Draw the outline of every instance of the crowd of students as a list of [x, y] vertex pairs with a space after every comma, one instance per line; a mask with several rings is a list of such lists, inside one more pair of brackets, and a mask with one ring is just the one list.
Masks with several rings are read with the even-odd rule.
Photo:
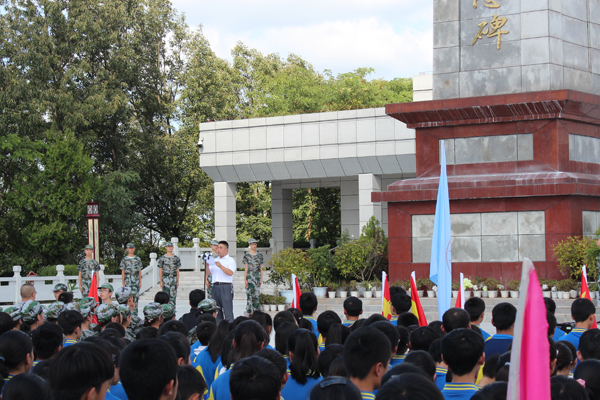
[[[156, 302], [144, 307], [144, 321], [132, 328], [129, 296], [125, 288], [117, 298], [125, 307], [112, 307], [105, 297], [102, 305], [90, 304], [89, 298], [78, 301], [67, 295], [44, 310], [38, 302], [31, 299], [0, 313], [0, 369], [3, 400], [83, 400], [175, 400], [279, 400], [320, 400], [401, 399], [422, 400], [463, 399], [486, 400], [506, 399], [516, 308], [508, 302], [494, 305], [491, 322], [497, 332], [489, 334], [479, 327], [485, 315], [485, 302], [478, 298], [467, 299], [464, 309], [451, 308], [439, 320], [422, 327], [410, 310], [410, 297], [400, 288], [392, 286], [392, 321], [378, 314], [363, 316], [361, 299], [352, 296], [343, 302], [343, 318], [330, 309], [317, 314], [318, 300], [312, 293], [302, 293], [299, 308], [279, 312], [273, 317], [262, 311], [216, 324], [217, 305], [200, 290], [190, 292], [190, 312], [175, 321], [167, 293], [158, 293]], [[551, 376], [552, 400], [600, 400], [600, 330], [592, 328], [596, 308], [590, 300], [576, 299], [570, 308], [576, 326], [567, 334], [556, 327], [554, 301], [546, 299], [548, 326], [548, 339], [551, 364], [538, 366]], [[97, 326], [92, 321], [94, 314], [98, 320]]]

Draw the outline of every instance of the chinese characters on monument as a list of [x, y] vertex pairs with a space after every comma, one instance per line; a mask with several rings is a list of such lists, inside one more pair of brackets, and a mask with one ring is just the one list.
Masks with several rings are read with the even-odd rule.
[[[475, 45], [479, 39], [483, 39], [485, 34], [489, 39], [497, 35], [497, 49], [500, 50], [501, 48], [501, 38], [503, 34], [507, 34], [510, 32], [507, 30], [501, 30], [508, 21], [507, 17], [499, 17], [498, 15], [494, 15], [492, 21], [488, 22], [485, 21], [478, 24], [479, 29], [471, 45]], [[483, 0], [483, 6], [490, 8], [500, 8], [501, 6], [494, 0]], [[473, 0], [473, 7], [476, 8], [478, 7], [478, 0]]]

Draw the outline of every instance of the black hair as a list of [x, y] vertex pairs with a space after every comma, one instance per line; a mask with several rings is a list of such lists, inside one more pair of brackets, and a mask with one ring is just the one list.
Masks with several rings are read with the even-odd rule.
[[471, 397], [471, 400], [507, 400], [508, 383], [504, 381], [499, 382], [495, 382], [487, 385], [480, 390]]
[[588, 400], [589, 398], [587, 391], [577, 380], [568, 378], [561, 375], [551, 377], [550, 382], [551, 400]]
[[49, 382], [49, 373], [52, 366], [53, 359], [46, 359], [48, 360], [44, 360], [40, 361], [32, 368], [31, 373], [36, 375], [40, 377], [46, 381], [47, 382]]
[[381, 383], [382, 386], [388, 381], [394, 377], [402, 374], [411, 373], [419, 374], [431, 381], [431, 376], [426, 372], [419, 366], [413, 363], [402, 363], [394, 366], [384, 374]]
[[213, 322], [211, 323], [217, 324], [216, 319], [212, 314], [199, 314], [199, 316], [197, 312], [196, 324], [198, 324], [202, 322]]
[[272, 349], [264, 348], [255, 353], [255, 357], [261, 357], [266, 359], [274, 364], [277, 368], [279, 372], [279, 377], [282, 381], [287, 371], [287, 363], [284, 357], [278, 352]]
[[297, 322], [294, 316], [289, 310], [284, 310], [286, 311], [281, 311], [277, 313], [273, 319], [273, 327], [277, 332], [278, 327], [285, 322], [290, 322], [294, 324], [295, 325], [297, 325]]
[[350, 333], [350, 329], [346, 326], [340, 323], [334, 323], [329, 328], [325, 343], [326, 347], [331, 345], [338, 344], [343, 345]]
[[203, 290], [199, 289], [193, 289], [189, 294], [189, 302], [191, 307], [197, 308], [198, 305], [201, 301], [205, 299], [205, 293]]
[[478, 297], [472, 297], [465, 301], [464, 308], [468, 313], [470, 318], [470, 322], [477, 321], [485, 310], [486, 306], [484, 300]]
[[229, 245], [227, 241], [223, 240], [224, 241], [219, 241], [218, 244], [222, 244], [228, 249], [229, 249]]
[[6, 332], [11, 330], [17, 326], [18, 322], [19, 321], [14, 321], [12, 317], [8, 314], [4, 312], [0, 312], [0, 335]]
[[468, 374], [475, 368], [484, 352], [484, 342], [481, 336], [469, 329], [456, 329], [446, 335], [442, 340], [442, 352], [444, 361], [450, 368], [454, 375], [462, 376]]
[[317, 307], [318, 303], [317, 297], [312, 293], [302, 293], [300, 297], [300, 308], [304, 316], [305, 315], [312, 315]]
[[182, 334], [178, 332], [171, 331], [166, 333], [158, 338], [160, 340], [169, 344], [172, 348], [174, 352], [177, 359], [182, 358], [187, 365], [191, 354], [190, 345], [187, 337]]
[[442, 358], [442, 339], [435, 339], [431, 344], [428, 351], [433, 358], [436, 363], [440, 363], [443, 361]]
[[592, 315], [596, 313], [596, 308], [593, 303], [589, 299], [583, 298], [579, 298], [574, 300], [571, 306], [571, 314], [576, 323], [585, 321]]
[[573, 359], [574, 361], [577, 360], [578, 356], [577, 354], [577, 350], [573, 344], [571, 342], [567, 341], [560, 341], [561, 344], [563, 344], [568, 347], [572, 354]]
[[273, 363], [261, 357], [248, 357], [236, 363], [231, 371], [230, 380], [230, 391], [232, 400], [274, 400], [278, 398], [281, 388], [281, 382], [277, 368]]
[[[563, 342], [564, 341], [560, 341], [556, 343], [557, 354], [556, 361], [557, 359], [556, 366], [556, 373], [570, 366], [574, 360], [572, 354], [570, 350]], [[487, 359], [486, 362], [487, 365]]]
[[[499, 375], [501, 375], [501, 371], [504, 367], [504, 371], [508, 372], [508, 369], [510, 365], [511, 352], [510, 350], [502, 354], [499, 354], [499, 356], [496, 363], [496, 378], [497, 382], [499, 379]], [[506, 377], [500, 377], [500, 380], [508, 381], [508, 374], [506, 374]]]
[[364, 319], [360, 319], [356, 321], [350, 326], [351, 333], [352, 332], [355, 330], [360, 328], [364, 325], [366, 320]]
[[141, 339], [130, 343], [122, 352], [120, 366], [120, 373], [122, 385], [129, 400], [158, 400], [165, 386], [172, 381], [176, 381], [177, 377], [177, 364], [176, 357], [171, 346], [163, 341], [156, 339]]
[[73, 302], [74, 297], [72, 292], [63, 292], [58, 296], [57, 301], [60, 301], [66, 304]]
[[293, 315], [296, 320], [297, 324], [299, 324], [301, 319], [303, 319], [303, 315], [301, 310], [297, 308], [289, 308], [289, 309], [285, 311], [290, 311]]
[[407, 328], [413, 325], [417, 325], [418, 327], [419, 322], [418, 318], [411, 312], [404, 312], [398, 316], [397, 323], [398, 326], [403, 326]]
[[299, 329], [295, 322], [284, 322], [276, 329], [275, 336], [275, 348], [278, 352], [284, 356], [288, 356], [288, 340], [291, 335], [295, 330]]
[[500, 354], [497, 353], [492, 355], [485, 360], [485, 364], [483, 365], [482, 372], [483, 376], [490, 378], [495, 378], [496, 374], [496, 368]]
[[236, 329], [234, 339], [237, 352], [236, 361], [249, 357], [250, 357], [260, 349], [260, 343], [266, 344], [266, 334], [262, 326], [257, 322], [253, 320], [248, 320], [241, 323]]
[[168, 304], [170, 300], [170, 295], [167, 293], [163, 291], [158, 291], [160, 292], [157, 292], [154, 298], [154, 302], [162, 305], [164, 304]]
[[380, 389], [377, 394], [377, 400], [443, 400], [444, 398], [435, 384], [429, 379], [417, 373], [404, 373], [393, 378], [388, 381]]
[[270, 343], [270, 335], [272, 324], [272, 317], [268, 314], [259, 310], [255, 310], [250, 317], [250, 319], [255, 321], [261, 325], [265, 332], [265, 347]]
[[312, 331], [313, 326], [311, 322], [308, 320], [304, 318], [303, 318], [299, 321], [298, 326], [300, 328], [310, 330]]
[[553, 314], [555, 314], [556, 310], [556, 304], [553, 299], [552, 299], [549, 297], [544, 297], [545, 306], [547, 310]]
[[208, 346], [215, 334], [217, 327], [214, 323], [205, 321], [197, 325], [196, 329], [196, 333], [198, 340], [202, 346]]
[[239, 316], [235, 318], [232, 324], [233, 329], [236, 329], [238, 325], [245, 321], [250, 320], [250, 318], [245, 316]]
[[548, 311], [546, 316], [548, 324], [548, 329], [547, 333], [549, 337], [553, 337], [555, 329], [556, 329], [557, 321], [555, 315]]
[[168, 320], [161, 325], [158, 331], [159, 337], [169, 332], [176, 332], [180, 333], [185, 336], [187, 336], [189, 332], [187, 328], [186, 324], [181, 321], [177, 320]]
[[353, 331], [345, 342], [343, 355], [346, 368], [350, 377], [357, 378], [361, 380], [367, 377], [372, 368], [380, 362], [384, 366], [388, 366], [392, 355], [390, 351], [391, 345], [384, 333], [373, 327], [363, 327]]
[[399, 338], [397, 351], [396, 354], [403, 354], [406, 352], [408, 344], [410, 343], [410, 335], [407, 329], [403, 326], [397, 326], [395, 327], [399, 334]]
[[428, 351], [431, 345], [435, 340], [439, 338], [434, 329], [428, 326], [422, 326], [413, 331], [410, 336], [411, 352], [415, 350], [419, 350]]
[[329, 367], [328, 374], [328, 376], [337, 376], [348, 377], [348, 373], [346, 369], [344, 361], [343, 356], [342, 356], [335, 358], [331, 363]]
[[362, 400], [362, 395], [360, 391], [351, 381], [344, 377], [334, 376], [324, 379], [315, 385], [314, 385], [310, 392], [309, 400]]
[[177, 380], [178, 384], [177, 393], [177, 399], [183, 400], [187, 400], [195, 394], [200, 394], [199, 398], [202, 398], [207, 388], [207, 384], [201, 373], [195, 368], [189, 365], [177, 366]]
[[395, 353], [400, 339], [400, 335], [396, 327], [386, 320], [387, 321], [378, 321], [369, 325], [369, 326], [379, 330], [386, 335], [391, 345], [391, 349], [392, 353]]
[[371, 314], [364, 322], [364, 327], [370, 326], [370, 325], [380, 321], [389, 322], [387, 319], [387, 318], [380, 314]]
[[110, 329], [109, 333], [113, 335], [115, 335], [121, 338], [124, 338], [126, 333], [124, 327], [120, 324], [115, 322], [111, 322], [106, 325], [106, 326], [104, 330], [99, 333], [100, 335]]
[[407, 293], [405, 289], [400, 286], [393, 285], [389, 287], [390, 294], [390, 298], [399, 293], [405, 294]]
[[102, 385], [113, 378], [114, 372], [114, 367], [110, 354], [97, 344], [88, 342], [80, 342], [67, 347], [60, 351], [53, 360], [52, 367], [49, 372], [49, 378], [50, 388], [54, 399], [69, 400], [77, 400], [81, 399], [85, 392], [92, 388], [97, 392], [100, 392]]
[[209, 352], [212, 362], [215, 363], [221, 353], [224, 341], [229, 333], [231, 325], [227, 320], [222, 320], [219, 324], [212, 339], [208, 345], [206, 350]]
[[317, 318], [317, 328], [320, 334], [326, 339], [328, 332], [331, 325], [335, 323], [341, 324], [341, 320], [338, 315], [334, 311], [330, 310], [326, 310], [320, 314]]
[[3, 378], [7, 378], [10, 370], [15, 368], [25, 360], [27, 355], [31, 355], [33, 347], [32, 342], [28, 335], [20, 331], [13, 330], [3, 334], [0, 338], [0, 357], [0, 374]]
[[289, 350], [293, 355], [293, 359], [290, 363], [289, 368], [292, 378], [299, 383], [303, 385], [307, 382], [307, 376], [315, 378], [320, 378], [320, 373], [318, 368], [317, 355], [317, 349], [318, 347], [316, 335], [311, 331], [302, 329], [298, 329], [291, 334], [288, 343]]
[[[549, 346], [549, 350], [550, 362], [554, 361], [555, 360], [557, 356], [557, 352], [556, 345], [552, 338], [548, 338]], [[510, 345], [512, 349], [512, 342]]]
[[443, 323], [441, 322], [443, 321], [436, 320], [431, 322], [430, 322], [428, 326], [434, 329], [436, 333], [440, 339], [444, 337], [446, 333], [442, 330]]
[[46, 323], [33, 330], [30, 335], [36, 359], [39, 360], [51, 359], [63, 344], [63, 330], [59, 325]]
[[23, 373], [15, 376], [7, 382], [3, 389], [2, 399], [7, 400], [52, 400], [49, 383], [47, 382], [39, 376], [34, 374]]
[[333, 344], [326, 346], [324, 350], [319, 354], [318, 359], [318, 367], [320, 372], [323, 377], [329, 376], [329, 369], [332, 362], [343, 354], [343, 345], [339, 344]]
[[509, 329], [514, 325], [517, 311], [515, 306], [510, 303], [504, 302], [505, 303], [500, 303], [495, 306], [492, 311], [492, 318], [493, 324], [497, 330], [505, 330]]
[[108, 342], [119, 349], [119, 350], [123, 350], [127, 344], [124, 338], [120, 336], [120, 335], [116, 330], [112, 329], [106, 329], [98, 335], [98, 337]]
[[478, 334], [483, 337], [483, 334], [481, 330], [478, 326], [474, 325], [471, 325], [470, 328], [472, 330]]
[[581, 335], [578, 349], [582, 356], [583, 360], [592, 359], [600, 359], [600, 329], [589, 329]]
[[226, 336], [223, 342], [220, 354], [221, 360], [222, 365], [227, 369], [229, 369], [231, 364], [236, 361], [237, 355], [237, 350], [233, 347], [233, 343], [236, 333], [236, 329], [232, 329]]
[[595, 359], [593, 360], [586, 360], [579, 363], [573, 374], [573, 380], [577, 381], [582, 380], [585, 382], [585, 388], [591, 400], [596, 400], [600, 399], [600, 379], [597, 378], [600, 376], [600, 361]]
[[137, 333], [136, 338], [137, 340], [144, 339], [157, 339], [158, 337], [158, 329], [154, 327], [149, 326], [145, 326], [147, 327], [144, 327]]
[[443, 314], [442, 321], [442, 325], [446, 334], [447, 334], [456, 329], [465, 328], [470, 328], [470, 317], [468, 312], [460, 308], [450, 308]]
[[399, 293], [391, 296], [391, 304], [395, 310], [397, 315], [407, 312], [411, 310], [412, 302], [411, 297], [406, 294]]
[[109, 341], [107, 337], [92, 336], [85, 339], [83, 342], [88, 343], [92, 343], [97, 345], [109, 355], [111, 360], [111, 364], [115, 367], [119, 367], [118, 366], [120, 359], [121, 353], [121, 349], [114, 345]]
[[421, 350], [417, 350], [415, 351], [411, 350], [407, 355], [404, 360], [403, 364], [407, 363], [411, 363], [418, 366], [424, 370], [429, 376], [433, 381], [436, 371], [436, 365], [435, 361], [429, 352]]
[[361, 300], [356, 297], [352, 296], [343, 301], [343, 307], [349, 317], [358, 317], [363, 309], [363, 305]]

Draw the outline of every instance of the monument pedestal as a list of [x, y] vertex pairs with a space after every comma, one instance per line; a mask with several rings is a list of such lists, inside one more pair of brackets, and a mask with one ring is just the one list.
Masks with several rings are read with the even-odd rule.
[[388, 202], [390, 276], [392, 281], [404, 279], [415, 269], [418, 277], [428, 277], [431, 239], [440, 169], [440, 140], [445, 141], [452, 227], [452, 255], [454, 280], [461, 271], [466, 276], [492, 277], [504, 281], [520, 278], [520, 266], [524, 256], [533, 260], [540, 277], [561, 278], [551, 247], [572, 235], [593, 234], [600, 223], [600, 96], [568, 90], [551, 91], [386, 105], [386, 113], [416, 130], [416, 178], [396, 182], [388, 186], [388, 192], [372, 192], [372, 202]]

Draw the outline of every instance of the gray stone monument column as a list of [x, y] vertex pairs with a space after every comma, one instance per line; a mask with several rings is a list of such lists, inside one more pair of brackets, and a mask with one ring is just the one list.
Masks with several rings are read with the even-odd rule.
[[236, 244], [236, 184], [227, 182], [214, 182], [214, 189], [215, 215], [215, 235], [218, 240], [226, 240], [229, 244], [229, 256], [236, 258], [237, 245]]
[[275, 246], [274, 253], [286, 247], [293, 247], [293, 216], [292, 212], [293, 208], [292, 195], [292, 189], [282, 189], [281, 182], [277, 181], [272, 181], [272, 185], [271, 189], [272, 195], [272, 237], [275, 242]]
[[570, 89], [595, 94], [600, 93], [600, 0], [434, 0], [434, 99], [444, 99], [551, 90]]
[[355, 238], [360, 237], [359, 214], [359, 198], [358, 179], [353, 179], [349, 180], [345, 179], [341, 181], [340, 193], [341, 221], [341, 229], [342, 233], [347, 229], [349, 234]]
[[381, 181], [381, 176], [372, 174], [359, 174], [358, 178], [359, 198], [359, 220], [360, 230], [367, 223], [372, 216], [374, 216], [382, 224], [382, 217], [381, 202], [371, 202], [371, 192], [380, 192], [382, 188]]

